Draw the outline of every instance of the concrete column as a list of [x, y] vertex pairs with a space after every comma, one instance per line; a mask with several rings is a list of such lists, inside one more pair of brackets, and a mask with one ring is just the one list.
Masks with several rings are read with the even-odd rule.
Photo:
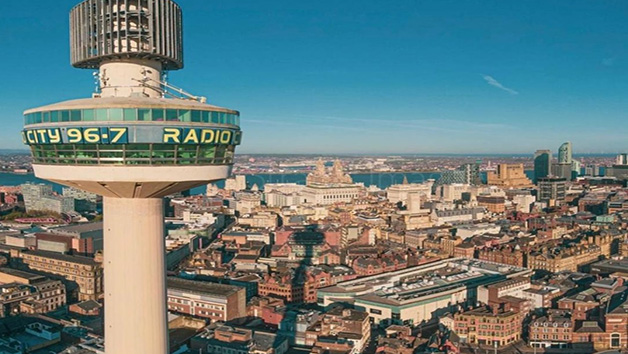
[[99, 68], [101, 97], [130, 97], [134, 95], [141, 97], [161, 97], [160, 86], [162, 67], [161, 63], [153, 60], [131, 59], [102, 62]]
[[169, 352], [166, 299], [165, 268], [164, 212], [163, 198], [119, 198], [105, 197], [103, 201], [104, 207], [104, 236], [105, 350], [108, 354], [142, 353], [165, 354]]

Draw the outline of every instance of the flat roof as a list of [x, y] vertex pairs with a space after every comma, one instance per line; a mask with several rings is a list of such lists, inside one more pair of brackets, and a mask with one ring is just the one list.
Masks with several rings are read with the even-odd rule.
[[96, 222], [94, 223], [86, 223], [59, 227], [50, 229], [51, 233], [61, 232], [68, 233], [78, 233], [94, 231], [103, 230], [103, 222]]
[[30, 281], [32, 281], [40, 279], [45, 279], [45, 277], [41, 275], [36, 274], [24, 271], [11, 268], [3, 267], [1, 268], [0, 269], [0, 273], [2, 273], [26, 279]]
[[99, 264], [92, 258], [82, 256], [68, 255], [60, 253], [50, 251], [32, 250], [25, 250], [21, 252], [24, 254], [28, 254], [41, 257], [54, 259], [69, 262], [82, 264], [87, 265], [94, 265]]
[[470, 286], [489, 284], [495, 282], [532, 273], [529, 269], [502, 264], [465, 258], [453, 258], [429, 263], [392, 272], [359, 278], [339, 283], [334, 286], [319, 289], [319, 294], [335, 299], [349, 297], [366, 301], [395, 305], [409, 303], [430, 297], [442, 295]]
[[245, 291], [244, 288], [236, 286], [214, 283], [202, 281], [190, 280], [174, 277], [167, 277], [167, 287], [170, 289], [177, 289], [197, 294], [209, 294], [227, 297], [241, 290]]

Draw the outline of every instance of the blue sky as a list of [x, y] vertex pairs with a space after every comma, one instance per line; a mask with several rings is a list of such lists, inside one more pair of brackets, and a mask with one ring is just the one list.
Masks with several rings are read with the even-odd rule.
[[[244, 140], [239, 153], [530, 153], [539, 148], [557, 149], [561, 142], [571, 140], [576, 153], [610, 153], [628, 150], [628, 20], [628, 3], [618, 0], [507, 1], [425, 0], [297, 1], [289, 0], [178, 0], [184, 12], [185, 69], [170, 73], [170, 82], [194, 94], [208, 96], [209, 102], [241, 111]], [[68, 12], [77, 0], [36, 0], [28, 1], [0, 1], [0, 124], [0, 148], [19, 148], [22, 110], [56, 101], [89, 96], [94, 86], [90, 70], [73, 69], [69, 64]]]

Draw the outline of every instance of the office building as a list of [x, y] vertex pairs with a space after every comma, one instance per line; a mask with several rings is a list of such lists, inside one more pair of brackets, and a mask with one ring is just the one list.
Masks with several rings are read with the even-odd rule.
[[36, 211], [48, 211], [61, 214], [75, 211], [75, 202], [73, 198], [69, 197], [59, 196], [53, 192], [52, 185], [46, 184], [34, 184], [28, 183], [21, 185], [21, 189], [24, 200], [25, 208], [27, 212]]
[[78, 212], [93, 212], [97, 210], [99, 199], [98, 195], [93, 193], [78, 189], [69, 187], [64, 187], [62, 191], [63, 196], [66, 197], [73, 198], [75, 202], [75, 205], [74, 209]]
[[95, 252], [103, 250], [103, 222], [97, 222], [95, 223], [89, 223], [65, 226], [49, 229], [48, 232], [35, 234], [37, 241], [37, 250], [50, 251], [62, 253], [70, 252], [76, 255], [93, 256]]
[[489, 171], [487, 174], [487, 184], [499, 187], [504, 189], [515, 188], [523, 188], [530, 187], [533, 185], [526, 175], [524, 169], [523, 164], [498, 164], [496, 171]]
[[467, 163], [460, 166], [454, 170], [446, 170], [441, 172], [441, 176], [435, 185], [458, 184], [463, 184], [478, 185], [482, 183], [480, 175], [480, 161], [476, 161], [475, 163]]
[[552, 165], [552, 176], [555, 176], [569, 181], [572, 180], [573, 175], [572, 173], [573, 167], [572, 163], [567, 164], [563, 163], [557, 163]]
[[558, 163], [561, 164], [571, 164], [572, 162], [572, 146], [571, 142], [565, 142], [559, 147], [558, 154]]
[[481, 161], [477, 160], [476, 162], [472, 163], [467, 163], [460, 166], [459, 169], [465, 173], [465, 181], [464, 183], [473, 185], [477, 185], [482, 184], [480, 173], [480, 165]]
[[565, 142], [559, 147], [558, 154], [558, 159], [557, 163], [552, 165], [552, 175], [558, 177], [564, 178], [567, 180], [572, 180], [573, 178], [574, 163], [572, 157], [572, 146], [570, 142]]
[[551, 174], [552, 154], [550, 150], [536, 150], [534, 157], [534, 183], [537, 183], [538, 179], [546, 177]]
[[168, 310], [184, 314], [208, 319], [213, 322], [218, 321], [229, 321], [238, 318], [245, 317], [247, 312], [246, 305], [246, 289], [242, 287], [208, 282], [189, 280], [172, 277], [167, 277], [167, 286]]
[[538, 194], [537, 198], [539, 201], [546, 202], [553, 205], [558, 204], [565, 200], [566, 194], [566, 179], [558, 177], [547, 177], [543, 178], [540, 178], [537, 183], [538, 189]]
[[166, 295], [163, 197], [228, 177], [231, 172], [235, 147], [240, 144], [239, 112], [207, 104], [204, 97], [192, 95], [164, 80], [164, 72], [183, 68], [182, 11], [173, 0], [85, 0], [75, 6], [70, 12], [70, 57], [72, 66], [97, 71], [98, 90], [89, 98], [71, 100], [24, 111], [25, 126], [21, 136], [32, 152], [34, 173], [38, 177], [103, 196], [104, 226], [104, 262], [107, 266], [105, 277], [105, 345], [107, 353], [149, 353], [164, 354], [169, 351], [166, 315]]
[[103, 272], [102, 265], [91, 258], [79, 256], [66, 255], [54, 252], [25, 250], [12, 252], [12, 257], [17, 264], [18, 268], [25, 270], [31, 270], [48, 274], [55, 275], [61, 278], [65, 279], [66, 283], [72, 283], [78, 285], [78, 300], [82, 301], [87, 300], [98, 300], [103, 293]]
[[628, 179], [628, 154], [624, 153], [618, 155], [616, 159], [616, 163], [611, 166], [606, 168], [606, 172], [605, 175], [610, 177], [614, 177], [620, 179]]

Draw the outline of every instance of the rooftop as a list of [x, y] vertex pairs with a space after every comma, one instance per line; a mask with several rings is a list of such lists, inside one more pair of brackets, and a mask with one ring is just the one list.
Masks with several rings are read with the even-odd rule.
[[73, 225], [54, 228], [50, 230], [53, 233], [79, 233], [103, 230], [103, 222], [96, 222], [94, 223], [85, 223]]
[[31, 255], [46, 258], [54, 259], [72, 263], [77, 263], [87, 265], [95, 265], [99, 264], [92, 258], [80, 256], [62, 254], [57, 252], [34, 250], [25, 250], [21, 252], [26, 255]]
[[415, 301], [428, 297], [436, 296], [445, 292], [465, 287], [491, 283], [513, 277], [529, 274], [531, 271], [527, 269], [490, 262], [460, 258], [454, 258], [425, 264], [396, 271], [356, 279], [339, 283], [334, 286], [320, 289], [318, 293], [335, 298], [340, 298], [344, 296], [350, 296], [364, 300], [392, 304]]
[[43, 276], [28, 272], [15, 269], [11, 268], [4, 267], [0, 268], [0, 273], [3, 273], [9, 275], [26, 279], [31, 282], [36, 280], [45, 279], [45, 277]]
[[200, 281], [190, 280], [173, 277], [167, 277], [167, 285], [168, 289], [177, 289], [196, 294], [209, 294], [226, 297], [244, 289], [240, 287], [236, 286], [213, 283]]

